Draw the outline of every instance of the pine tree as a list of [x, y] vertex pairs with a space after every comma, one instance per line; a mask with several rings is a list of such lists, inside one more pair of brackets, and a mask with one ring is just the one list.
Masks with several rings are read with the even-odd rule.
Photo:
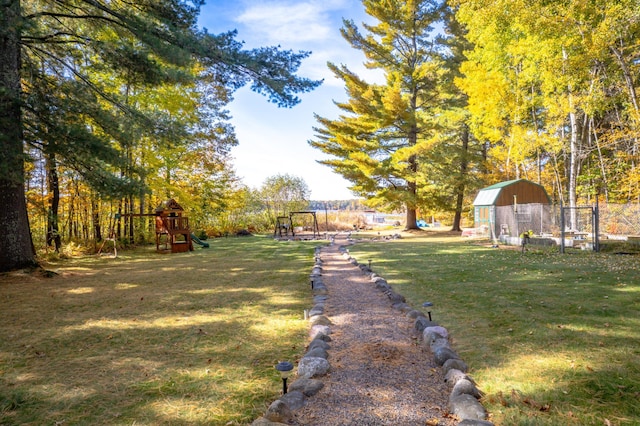
[[132, 166], [126, 151], [117, 147], [130, 147], [131, 135], [122, 124], [134, 123], [150, 135], [173, 129], [125, 102], [122, 93], [112, 90], [95, 75], [97, 69], [119, 76], [129, 83], [150, 87], [169, 81], [185, 81], [192, 77], [188, 71], [196, 59], [230, 92], [246, 84], [280, 106], [288, 107], [300, 102], [295, 94], [311, 90], [321, 83], [298, 77], [295, 73], [308, 52], [283, 51], [272, 47], [244, 51], [234, 32], [212, 35], [197, 29], [196, 23], [202, 1], [186, 2], [178, 0], [145, 0], [137, 2], [86, 0], [66, 0], [51, 2], [40, 0], [7, 0], [0, 5], [0, 197], [2, 205], [0, 220], [7, 232], [0, 233], [0, 272], [35, 264], [24, 195], [24, 141], [36, 149], [46, 148], [59, 162], [75, 169], [100, 193], [113, 194], [139, 193], [139, 185], [128, 172], [120, 176], [113, 171]]
[[32, 245], [24, 193], [24, 178], [22, 134], [20, 100], [20, 27], [21, 21], [19, 0], [10, 0], [3, 3], [0, 8], [0, 150], [0, 219], [3, 229], [0, 235], [0, 270], [4, 271], [16, 268], [35, 266], [35, 253]]
[[469, 123], [468, 98], [455, 83], [461, 78], [460, 65], [466, 58], [464, 53], [472, 47], [466, 38], [465, 28], [455, 19], [455, 8], [448, 6], [443, 9], [444, 27], [439, 40], [444, 53], [446, 71], [439, 85], [439, 92], [442, 99], [442, 105], [437, 117], [438, 128], [436, 134], [436, 143], [425, 155], [421, 171], [425, 178], [424, 188], [429, 194], [426, 207], [438, 211], [451, 211], [454, 213], [452, 231], [461, 231], [462, 216], [469, 188], [473, 189], [476, 185], [477, 175], [481, 168], [477, 166], [481, 160], [482, 147], [470, 132]]
[[419, 156], [431, 146], [435, 125], [434, 114], [441, 102], [437, 89], [442, 73], [442, 62], [433, 33], [433, 25], [441, 18], [441, 6], [440, 2], [413, 0], [405, 1], [393, 0], [385, 2], [364, 0], [365, 12], [377, 20], [375, 25], [362, 24], [367, 33], [363, 35], [353, 21], [343, 20], [342, 36], [355, 48], [363, 52], [367, 58], [366, 67], [384, 71], [386, 84], [369, 83], [344, 66], [328, 64], [336, 77], [344, 81], [349, 100], [336, 105], [345, 113], [335, 120], [317, 116], [319, 126], [315, 128], [317, 137], [309, 143], [334, 158], [322, 162], [353, 183], [351, 191], [369, 199], [370, 204], [391, 209], [405, 208], [407, 229], [416, 229], [416, 209], [421, 203], [419, 168]]

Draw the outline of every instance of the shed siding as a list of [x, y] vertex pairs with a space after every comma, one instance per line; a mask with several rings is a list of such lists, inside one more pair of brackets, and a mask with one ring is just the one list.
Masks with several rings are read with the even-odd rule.
[[[476, 227], [488, 226], [493, 237], [503, 234], [518, 235], [525, 230], [531, 229], [535, 232], [542, 232], [542, 217], [544, 213], [544, 206], [550, 204], [550, 199], [542, 186], [528, 180], [522, 179], [502, 182], [495, 184], [480, 190], [474, 202], [475, 223]], [[518, 207], [516, 211], [514, 208], [514, 200]]]
[[516, 195], [518, 205], [519, 204], [549, 204], [550, 201], [544, 189], [540, 186], [525, 180], [516, 182], [502, 189], [495, 202], [495, 206], [505, 206], [514, 204], [514, 195]]

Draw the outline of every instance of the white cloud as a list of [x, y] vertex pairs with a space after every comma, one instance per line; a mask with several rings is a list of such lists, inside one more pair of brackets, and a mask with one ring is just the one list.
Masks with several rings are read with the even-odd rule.
[[370, 82], [377, 82], [375, 71], [367, 70], [362, 64], [365, 59], [362, 53], [354, 49], [341, 37], [342, 17], [353, 19], [357, 24], [368, 19], [359, 0], [237, 0], [233, 2], [226, 0], [208, 0], [202, 22], [219, 31], [232, 28], [238, 28], [238, 40], [246, 42], [245, 48], [250, 49], [262, 46], [280, 45], [282, 49], [313, 51], [312, 55], [304, 60], [298, 74], [313, 79], [324, 79], [324, 85], [309, 93], [301, 94], [302, 103], [291, 109], [277, 108], [262, 97], [245, 88], [236, 92], [234, 101], [229, 106], [240, 144], [232, 152], [237, 172], [249, 186], [259, 187], [267, 177], [280, 173], [289, 173], [303, 178], [312, 189], [312, 199], [342, 199], [353, 198], [347, 188], [348, 183], [329, 168], [317, 163], [318, 159], [327, 158], [324, 154], [308, 145], [307, 141], [315, 137], [313, 127], [318, 124], [314, 118], [314, 113], [331, 119], [340, 113], [332, 101], [345, 101], [344, 83], [336, 79], [326, 65], [327, 61], [340, 65], [344, 64]]
[[317, 3], [311, 2], [280, 3], [272, 2], [249, 6], [236, 20], [251, 29], [255, 37], [264, 43], [289, 44], [293, 43], [320, 42], [328, 37], [332, 29], [328, 12]]
[[314, 79], [324, 79], [324, 85], [343, 87], [343, 82], [335, 78], [327, 66], [328, 60], [338, 65], [347, 64], [350, 69], [368, 80], [377, 82], [382, 81], [380, 73], [372, 72], [363, 66], [364, 55], [350, 46], [341, 36], [342, 18], [353, 19], [358, 23], [368, 18], [359, 3], [352, 0], [278, 0], [268, 1], [244, 0], [235, 21], [242, 26], [239, 32], [239, 37], [247, 42], [247, 47], [271, 45], [279, 45], [284, 49], [312, 51], [312, 55], [304, 60], [300, 69], [300, 75]]

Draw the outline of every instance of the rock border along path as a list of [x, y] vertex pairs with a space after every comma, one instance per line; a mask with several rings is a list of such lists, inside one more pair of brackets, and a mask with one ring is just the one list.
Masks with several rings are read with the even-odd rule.
[[447, 330], [407, 304], [403, 296], [395, 292], [385, 279], [376, 275], [367, 265], [360, 264], [347, 252], [345, 235], [339, 234], [331, 245], [317, 248], [314, 266], [310, 275], [313, 295], [313, 308], [307, 312], [310, 323], [310, 341], [305, 354], [298, 363], [297, 378], [289, 387], [289, 392], [272, 403], [264, 415], [251, 424], [257, 426], [282, 425], [310, 426], [361, 425], [371, 426], [394, 425], [402, 426], [423, 425], [492, 425], [478, 399], [481, 395], [472, 379], [466, 375], [467, 366], [449, 345]]

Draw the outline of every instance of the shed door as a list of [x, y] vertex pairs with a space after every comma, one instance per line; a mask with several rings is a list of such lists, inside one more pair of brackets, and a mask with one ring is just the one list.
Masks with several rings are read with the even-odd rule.
[[490, 206], [477, 206], [475, 209], [475, 218], [474, 218], [477, 225], [486, 224], [491, 222], [491, 214], [490, 216], [491, 211]]

